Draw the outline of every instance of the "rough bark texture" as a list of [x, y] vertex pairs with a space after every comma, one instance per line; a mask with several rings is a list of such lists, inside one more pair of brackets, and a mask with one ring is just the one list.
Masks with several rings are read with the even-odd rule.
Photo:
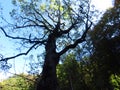
[[57, 77], [56, 72], [56, 67], [58, 63], [57, 63], [59, 59], [60, 58], [56, 56], [58, 55], [52, 53], [52, 56], [51, 54], [46, 56], [46, 57], [43, 69], [42, 75], [40, 81], [38, 82], [37, 89], [35, 90], [57, 90], [58, 86], [57, 79], [56, 75]]
[[59, 56], [56, 52], [56, 48], [55, 39], [54, 35], [49, 35], [49, 37], [45, 48], [46, 50], [45, 60], [43, 68], [42, 74], [40, 78], [41, 78], [38, 82], [36, 90], [58, 90], [57, 76], [56, 73], [56, 67], [59, 61]]

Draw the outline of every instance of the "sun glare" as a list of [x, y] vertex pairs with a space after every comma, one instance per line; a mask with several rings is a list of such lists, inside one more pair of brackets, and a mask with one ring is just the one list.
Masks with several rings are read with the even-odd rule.
[[96, 8], [103, 11], [113, 6], [113, 5], [112, 1], [114, 0], [92, 0], [92, 4], [95, 5]]

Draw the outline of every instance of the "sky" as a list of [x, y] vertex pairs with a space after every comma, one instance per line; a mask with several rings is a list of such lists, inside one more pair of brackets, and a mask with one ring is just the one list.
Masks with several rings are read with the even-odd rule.
[[112, 1], [114, 0], [92, 0], [92, 2], [95, 6], [96, 8], [102, 11], [106, 10], [108, 8], [113, 6], [113, 5]]
[[[3, 33], [0, 31], [0, 52], [1, 50], [0, 55], [1, 53], [5, 55], [5, 56], [9, 55], [13, 55], [17, 53], [16, 52], [14, 48], [15, 43], [12, 43], [9, 39], [5, 37]], [[27, 70], [29, 69], [26, 67], [25, 67], [28, 63], [24, 57], [20, 57], [12, 60], [10, 60], [10, 63], [12, 63], [13, 68], [11, 68], [9, 72], [14, 73], [21, 73], [26, 71]], [[92, 0], [92, 4], [94, 4], [96, 8], [100, 10], [101, 11], [105, 11], [107, 8], [112, 7], [112, 1], [110, 0]], [[9, 11], [11, 11], [13, 7], [11, 3], [11, 0], [0, 0], [0, 4], [3, 8], [3, 14], [7, 19], [10, 23], [11, 20], [9, 16]], [[2, 80], [9, 76], [13, 75], [7, 72], [4, 72], [0, 71], [0, 80]], [[34, 50], [33, 53], [34, 51], [36, 55], [36, 53]], [[14, 53], [11, 53], [12, 52]]]

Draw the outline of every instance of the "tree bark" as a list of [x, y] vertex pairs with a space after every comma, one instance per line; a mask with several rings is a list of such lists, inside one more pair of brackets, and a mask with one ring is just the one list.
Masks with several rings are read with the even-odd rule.
[[46, 55], [45, 62], [43, 68], [42, 74], [39, 81], [38, 80], [37, 89], [35, 90], [58, 90], [57, 76], [56, 73], [56, 67], [58, 63], [59, 59], [58, 55], [54, 53], [53, 55], [53, 53], [51, 54]]
[[56, 71], [56, 67], [59, 61], [59, 57], [60, 57], [58, 53], [56, 53], [56, 50], [55, 37], [52, 36], [54, 35], [49, 35], [48, 41], [45, 47], [46, 51], [45, 60], [43, 67], [42, 74], [37, 83], [37, 85], [36, 90], [58, 90], [58, 85]]

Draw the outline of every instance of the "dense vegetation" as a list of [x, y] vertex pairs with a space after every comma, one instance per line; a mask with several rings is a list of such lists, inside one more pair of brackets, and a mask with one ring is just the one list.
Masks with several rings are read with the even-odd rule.
[[1, 82], [0, 83], [0, 90], [34, 90], [35, 86], [34, 88], [34, 83], [35, 77], [31, 76], [33, 75], [28, 75], [20, 74], [19, 75], [15, 75]]

